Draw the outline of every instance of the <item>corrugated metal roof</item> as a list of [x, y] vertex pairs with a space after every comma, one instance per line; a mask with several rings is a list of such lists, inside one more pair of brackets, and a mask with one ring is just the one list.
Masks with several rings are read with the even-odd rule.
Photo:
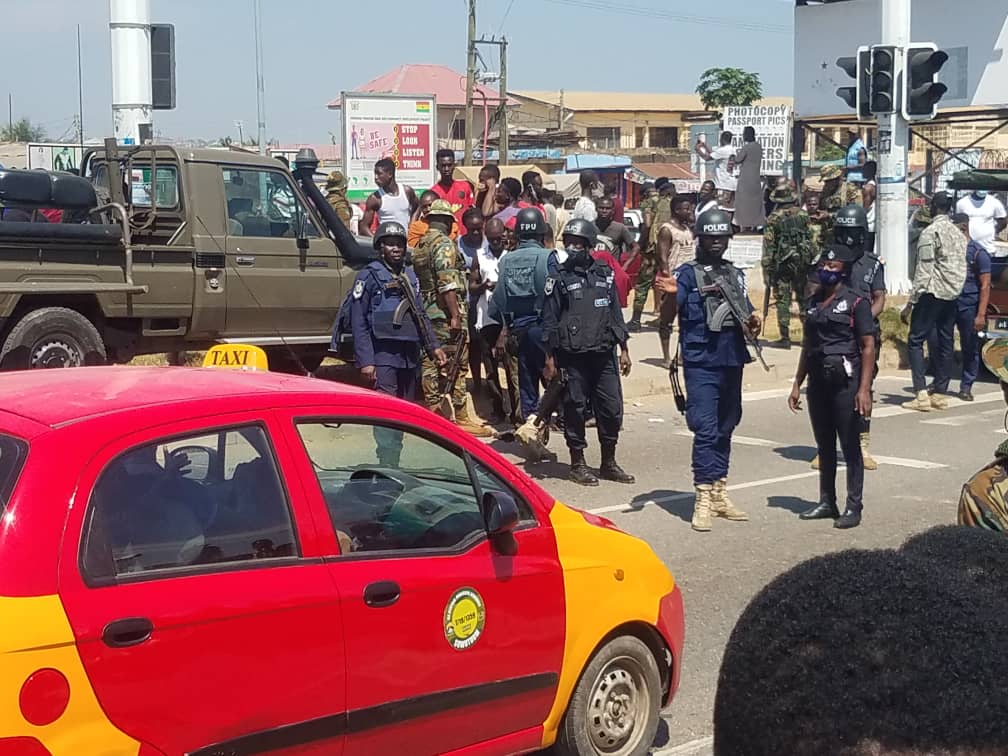
[[[466, 75], [443, 65], [431, 64], [405, 64], [381, 75], [354, 89], [355, 92], [418, 94], [431, 94], [435, 96], [438, 106], [465, 107]], [[482, 105], [483, 95], [490, 102], [499, 103], [501, 98], [498, 90], [482, 85], [477, 85], [475, 99], [476, 103]], [[342, 102], [337, 98], [328, 103], [328, 109], [339, 109]], [[517, 105], [516, 101], [510, 100], [509, 104]]]
[[[704, 107], [698, 95], [694, 94], [565, 91], [563, 95], [563, 104], [565, 109], [573, 111], [591, 111], [680, 112], [703, 111]], [[553, 106], [560, 106], [560, 91], [545, 91], [523, 90], [508, 92], [513, 97], [534, 100]], [[793, 97], [769, 97], [757, 101], [754, 105], [765, 106], [793, 105]]]

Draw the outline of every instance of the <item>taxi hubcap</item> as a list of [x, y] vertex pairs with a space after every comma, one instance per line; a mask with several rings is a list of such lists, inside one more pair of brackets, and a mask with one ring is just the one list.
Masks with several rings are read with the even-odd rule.
[[649, 710], [648, 695], [644, 673], [639, 664], [631, 658], [623, 657], [612, 661], [601, 671], [593, 686], [590, 699], [587, 725], [592, 743], [598, 753], [615, 756], [632, 752], [636, 747]]
[[53, 340], [37, 344], [32, 352], [30, 368], [54, 368], [77, 367], [82, 364], [81, 356], [78, 350], [66, 342], [58, 340]]

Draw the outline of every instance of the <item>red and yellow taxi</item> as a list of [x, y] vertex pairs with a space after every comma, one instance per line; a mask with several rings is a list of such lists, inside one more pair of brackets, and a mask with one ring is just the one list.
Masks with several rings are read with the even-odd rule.
[[0, 383], [0, 756], [224, 756], [252, 754], [502, 754], [530, 752], [555, 744], [559, 754], [646, 754], [655, 737], [660, 709], [677, 689], [683, 638], [683, 602], [673, 578], [648, 546], [601, 519], [557, 502], [495, 451], [418, 407], [337, 383], [276, 374], [206, 369], [100, 367], [4, 374]]

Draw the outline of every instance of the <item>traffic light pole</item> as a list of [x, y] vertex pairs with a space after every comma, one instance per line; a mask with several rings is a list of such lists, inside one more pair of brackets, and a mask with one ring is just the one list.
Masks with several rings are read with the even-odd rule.
[[[907, 164], [909, 133], [909, 124], [903, 115], [899, 103], [895, 103], [894, 113], [878, 114], [878, 186], [876, 204], [876, 228], [877, 250], [886, 264], [888, 290], [895, 295], [909, 293], [911, 283], [909, 265], [908, 168]], [[910, 42], [910, 0], [882, 0], [882, 44], [894, 46], [896, 51], [895, 70], [898, 82], [905, 77], [904, 51]], [[898, 85], [896, 91], [903, 89], [902, 85]]]

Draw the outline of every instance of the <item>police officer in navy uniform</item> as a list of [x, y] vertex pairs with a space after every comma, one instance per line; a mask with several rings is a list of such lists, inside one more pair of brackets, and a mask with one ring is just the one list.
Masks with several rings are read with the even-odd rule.
[[[543, 323], [547, 355], [544, 378], [551, 382], [559, 369], [566, 372], [567, 388], [564, 403], [564, 433], [571, 460], [570, 480], [583, 486], [598, 486], [599, 480], [586, 464], [584, 452], [586, 447], [585, 428], [587, 406], [590, 399], [595, 414], [602, 458], [598, 477], [620, 483], [631, 484], [636, 480], [616, 463], [616, 448], [622, 421], [623, 408], [620, 374], [629, 375], [631, 362], [627, 344], [629, 337], [621, 309], [613, 271], [606, 263], [594, 260], [581, 225], [588, 221], [574, 219], [565, 227], [563, 237], [567, 258], [547, 281]], [[617, 345], [620, 350], [618, 370], [612, 353]]]
[[[869, 299], [855, 291], [848, 283], [859, 249], [834, 243], [824, 253], [818, 267], [819, 289], [809, 300], [803, 318], [804, 338], [797, 372], [788, 403], [793, 413], [801, 409], [800, 390], [805, 378], [809, 379], [807, 394], [810, 417], [820, 459], [820, 496], [818, 505], [799, 515], [804, 520], [833, 518], [836, 529], [850, 529], [861, 523], [864, 469], [859, 438], [864, 418], [870, 410], [875, 348], [875, 331]], [[836, 446], [838, 437], [847, 467], [847, 498], [842, 516], [838, 507], [835, 481], [837, 466]]]
[[[669, 327], [678, 316], [682, 360], [687, 397], [685, 414], [688, 427], [694, 434], [692, 457], [695, 498], [692, 527], [697, 532], [710, 531], [712, 515], [733, 521], [745, 521], [749, 516], [733, 504], [726, 493], [732, 434], [742, 417], [742, 379], [744, 365], [752, 360], [748, 353], [743, 327], [755, 337], [763, 325], [747, 296], [743, 273], [723, 259], [733, 233], [731, 216], [717, 208], [702, 213], [696, 221], [697, 260], [682, 265], [674, 271], [672, 277], [659, 276], [655, 286], [665, 295], [662, 302], [662, 322]], [[733, 316], [721, 323], [715, 316], [725, 304], [723, 296], [711, 285], [716, 279], [733, 288], [733, 298], [743, 304], [749, 315], [745, 323], [738, 323]]]
[[[439, 344], [422, 304], [418, 282], [412, 268], [405, 266], [407, 233], [402, 224], [392, 221], [384, 223], [378, 228], [373, 243], [382, 258], [368, 264], [356, 277], [352, 293], [351, 320], [356, 364], [364, 381], [380, 392], [409, 401], [417, 401], [419, 392], [418, 373], [421, 347], [426, 345], [439, 365], [446, 365], [447, 359]], [[402, 432], [375, 427], [379, 461], [384, 465], [397, 466], [402, 446]], [[403, 285], [411, 286], [419, 312], [403, 311]]]
[[527, 420], [538, 411], [539, 397], [539, 380], [545, 365], [546, 355], [543, 341], [542, 318], [548, 269], [549, 252], [544, 245], [547, 229], [545, 218], [538, 209], [530, 207], [519, 211], [515, 218], [515, 230], [518, 246], [501, 257], [498, 269], [498, 278], [489, 305], [489, 318], [504, 324], [494, 349], [495, 356], [501, 360], [509, 340], [517, 347], [518, 377], [522, 415]]

